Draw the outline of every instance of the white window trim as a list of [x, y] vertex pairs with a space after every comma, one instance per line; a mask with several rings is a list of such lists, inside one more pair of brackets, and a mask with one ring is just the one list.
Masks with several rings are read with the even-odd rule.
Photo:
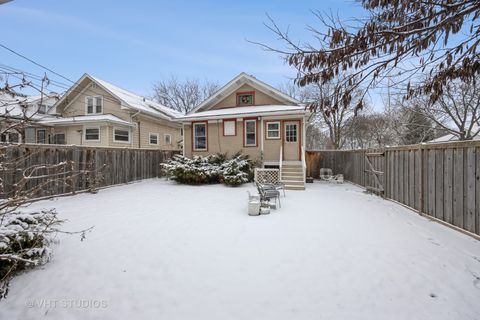
[[[99, 95], [95, 96], [86, 96], [85, 99], [85, 115], [92, 115], [99, 114], [103, 114], [104, 108], [104, 100], [103, 96]], [[97, 113], [96, 110], [95, 100], [96, 98], [100, 98], [101, 99], [101, 103], [102, 109], [100, 113]], [[88, 113], [88, 98], [92, 98], [94, 102], [93, 107], [93, 113]]]
[[[170, 145], [172, 145], [172, 135], [170, 134], [164, 134], [164, 143]], [[167, 136], [169, 136], [170, 141], [168, 144], [167, 140]]]
[[[256, 147], [257, 145], [257, 124], [257, 120], [255, 119], [247, 119], [249, 120], [244, 120], [244, 140], [245, 144], [243, 145], [250, 147]], [[252, 144], [248, 144], [247, 141], [247, 123], [249, 122], [254, 122], [255, 134], [255, 142]]]
[[[126, 129], [121, 127], [113, 127], [112, 134], [112, 138], [114, 143], [119, 143], [130, 144], [131, 142], [131, 133], [130, 129]], [[120, 130], [129, 132], [128, 133], [128, 141], [118, 140], [115, 139], [115, 130]]]
[[[266, 139], [269, 140], [280, 140], [281, 138], [281, 123], [278, 121], [267, 121], [265, 122], [266, 132]], [[278, 136], [276, 137], [271, 137], [270, 138], [269, 133], [271, 131], [273, 130], [268, 130], [268, 125], [270, 124], [277, 124], [278, 126]]]
[[[98, 126], [87, 126], [89, 127], [84, 127], [83, 132], [83, 140], [86, 142], [100, 142], [101, 140], [101, 128]], [[89, 139], [86, 138], [86, 133], [87, 129], [98, 129], [99, 134], [98, 135], [98, 139], [95, 140]]]
[[[204, 151], [208, 150], [208, 122], [200, 122], [196, 123], [193, 123], [192, 129], [193, 131], [193, 142], [192, 140], [193, 151]], [[196, 132], [195, 127], [198, 125], [204, 125], [205, 127], [205, 148], [196, 148], [196, 142], [195, 144], [196, 138]]]
[[[157, 145], [161, 144], [159, 142], [159, 133], [155, 133], [149, 132], [149, 145]], [[152, 143], [151, 142], [151, 136], [156, 136], [157, 140], [157, 143], [156, 144]]]

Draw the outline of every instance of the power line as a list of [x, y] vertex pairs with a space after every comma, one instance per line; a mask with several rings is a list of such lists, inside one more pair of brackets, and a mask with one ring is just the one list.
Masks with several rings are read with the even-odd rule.
[[[41, 64], [10, 48], [0, 43], [0, 47], [1, 47], [22, 58], [46, 70], [70, 82], [75, 85], [76, 84], [78, 84], [76, 82], [68, 78]], [[163, 114], [164, 112], [157, 109], [153, 107], [151, 108]], [[67, 89], [71, 92], [75, 92], [74, 90], [70, 90], [74, 88], [72, 87], [71, 87]], [[128, 92], [128, 90], [124, 90], [130, 95], [132, 95], [133, 93]], [[86, 91], [90, 91], [92, 89], [88, 88], [87, 89]], [[114, 100], [109, 99], [112, 101], [117, 102]], [[135, 94], [134, 94], [136, 96], [139, 96]]]
[[70, 79], [64, 76], [37, 62], [14, 50], [9, 48], [6, 46], [0, 43], [0, 47], [1, 47], [24, 59], [46, 70], [68, 81], [72, 83], [76, 83], [75, 82]]
[[[0, 70], [6, 70], [6, 75], [11, 76], [23, 81], [25, 79], [21, 77], [20, 78], [19, 74], [26, 74], [33, 79], [35, 79], [37, 82], [40, 81], [40, 83], [36, 83], [32, 80], [29, 81], [33, 82], [37, 86], [41, 87], [43, 82], [45, 78], [32, 73], [26, 72], [20, 69], [14, 68], [8, 65], [0, 64]], [[48, 81], [59, 83], [61, 84], [53, 84], [53, 86], [66, 90], [65, 95], [67, 92], [80, 94], [83, 93], [91, 93], [96, 95], [97, 93], [88, 87], [84, 89], [80, 90], [76, 89], [73, 84], [73, 86], [69, 86], [60, 82], [54, 81], [50, 80]], [[118, 100], [113, 99], [107, 96], [103, 96], [103, 100], [112, 102], [113, 103], [118, 103]], [[171, 117], [169, 114], [152, 106], [152, 111], [156, 111], [161, 113], [169, 117]], [[129, 92], [128, 90], [123, 89], [125, 93], [131, 96], [138, 96], [137, 94]], [[10, 73], [14, 72], [18, 74]], [[163, 106], [167, 109], [168, 107]]]

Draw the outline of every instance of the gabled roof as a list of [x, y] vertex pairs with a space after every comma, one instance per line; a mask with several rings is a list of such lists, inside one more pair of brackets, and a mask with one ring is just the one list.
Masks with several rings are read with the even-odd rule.
[[57, 102], [56, 106], [63, 102], [68, 95], [77, 91], [76, 89], [84, 80], [88, 78], [120, 101], [122, 107], [124, 107], [139, 111], [152, 116], [168, 120], [172, 120], [182, 115], [182, 114], [172, 109], [162, 105], [156, 102], [114, 85], [108, 82], [92, 76], [85, 74], [65, 93], [65, 95]]
[[56, 99], [56, 101], [55, 102], [59, 100], [61, 95], [61, 94], [56, 93], [52, 93], [46, 94], [46, 93], [42, 95], [28, 96], [26, 102], [30, 104], [31, 103], [39, 102], [41, 100], [48, 101], [46, 100], [52, 99]]
[[37, 111], [28, 106], [29, 97], [21, 95], [13, 95], [4, 93], [0, 93], [0, 117], [5, 118], [19, 119], [21, 120], [27, 118], [33, 121], [50, 118], [51, 116], [47, 114], [41, 114]]
[[237, 76], [193, 109], [188, 113], [189, 115], [198, 112], [207, 110], [211, 107], [216, 103], [219, 102], [225, 98], [230, 94], [234, 92], [240, 87], [245, 84], [249, 85], [268, 95], [272, 96], [280, 101], [284, 102], [288, 105], [297, 105], [302, 103], [267, 84], [244, 72], [242, 72]]

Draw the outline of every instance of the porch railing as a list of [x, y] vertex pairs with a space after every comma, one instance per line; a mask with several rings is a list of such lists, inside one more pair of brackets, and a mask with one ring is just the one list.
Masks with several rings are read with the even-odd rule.
[[304, 184], [306, 180], [306, 171], [307, 165], [306, 167], [305, 152], [303, 145], [301, 148], [301, 157], [302, 167], [303, 179]]
[[279, 163], [279, 180], [281, 183], [282, 179], [282, 171], [283, 155], [283, 146], [280, 146]]

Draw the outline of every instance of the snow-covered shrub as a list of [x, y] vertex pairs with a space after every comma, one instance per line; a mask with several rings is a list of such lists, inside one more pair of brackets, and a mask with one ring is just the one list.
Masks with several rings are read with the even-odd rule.
[[232, 186], [236, 186], [240, 185], [249, 181], [249, 174], [252, 170], [251, 163], [245, 156], [238, 155], [231, 159], [227, 161], [222, 164], [222, 182], [227, 185]]
[[0, 224], [0, 299], [5, 296], [8, 291], [8, 281], [14, 273], [36, 265], [42, 264], [47, 262], [51, 255], [51, 251], [49, 247], [57, 230], [58, 225], [63, 222], [57, 218], [56, 210], [47, 210], [39, 212], [27, 213], [10, 212], [2, 214], [2, 221]]
[[210, 156], [207, 157], [195, 156], [191, 159], [178, 155], [177, 155], [164, 164], [163, 167], [166, 171], [167, 176], [180, 183], [191, 184], [197, 184], [218, 183], [221, 173], [220, 166], [216, 163], [220, 160], [216, 157]]
[[168, 177], [180, 183], [189, 184], [206, 184], [223, 182], [228, 185], [236, 186], [249, 181], [250, 173], [252, 170], [252, 163], [247, 156], [236, 154], [233, 158], [228, 160], [226, 154], [214, 154], [203, 157], [201, 156], [195, 156], [191, 159], [178, 155], [162, 165], [165, 170]]

